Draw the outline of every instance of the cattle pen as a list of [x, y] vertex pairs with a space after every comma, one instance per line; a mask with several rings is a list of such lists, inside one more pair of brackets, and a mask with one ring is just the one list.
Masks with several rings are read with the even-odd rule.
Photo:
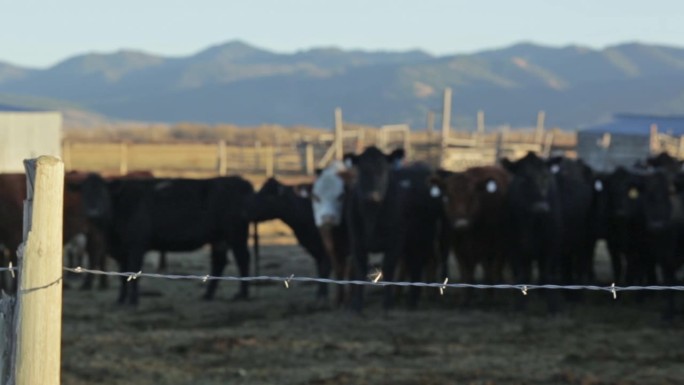
[[[269, 176], [287, 181], [286, 187], [313, 180], [316, 169], [373, 144], [386, 152], [403, 147], [410, 160], [453, 171], [494, 164], [502, 158], [517, 159], [531, 151], [548, 158], [559, 154], [572, 159], [589, 149], [603, 165], [604, 155], [627, 153], [615, 136], [593, 134], [583, 141], [575, 131], [544, 127], [545, 113], [537, 114], [537, 126], [515, 131], [507, 127], [485, 127], [483, 112], [479, 113], [475, 130], [454, 130], [446, 118], [439, 133], [434, 130], [434, 115], [425, 131], [413, 131], [404, 123], [367, 128], [344, 122], [340, 108], [334, 113], [334, 130], [237, 132], [218, 138], [166, 140], [115, 139], [105, 141], [67, 135], [61, 148], [63, 163], [53, 157], [29, 162], [28, 187], [27, 202], [36, 202], [24, 211], [25, 246], [20, 247], [18, 266], [0, 266], [0, 277], [18, 283], [17, 297], [2, 293], [0, 304], [0, 382], [10, 384], [170, 384], [386, 384], [432, 384], [453, 383], [505, 385], [532, 384], [596, 385], [677, 384], [684, 382], [684, 351], [677, 342], [684, 338], [681, 314], [666, 322], [660, 318], [660, 293], [683, 295], [679, 281], [656, 285], [616, 285], [604, 240], [596, 250], [596, 279], [589, 284], [517, 282], [512, 271], [506, 271], [500, 282], [467, 283], [460, 280], [461, 267], [449, 258], [448, 278], [413, 281], [401, 277], [391, 281], [382, 275], [382, 257], [374, 253], [368, 262], [372, 274], [362, 279], [331, 279], [319, 275], [312, 260], [282, 222], [274, 221], [259, 223], [261, 259], [252, 259], [261, 269], [242, 276], [234, 257], [223, 273], [207, 274], [208, 247], [170, 254], [166, 271], [156, 271], [156, 251], [147, 252], [140, 269], [94, 268], [62, 259], [60, 237], [67, 227], [61, 223], [64, 171], [93, 171], [112, 178], [145, 169], [158, 177], [208, 178], [239, 174], [258, 186]], [[650, 124], [638, 142], [642, 156], [663, 151], [680, 158], [684, 155], [684, 141], [658, 124]], [[316, 296], [321, 283], [344, 288], [366, 286], [367, 304], [362, 314]], [[135, 306], [115, 304], [119, 285], [141, 282], [141, 303]], [[545, 303], [546, 293], [569, 294], [559, 313], [550, 314]], [[85, 277], [109, 278], [110, 285], [96, 291], [76, 290]], [[380, 309], [385, 289], [397, 289], [397, 305], [390, 310]], [[221, 281], [214, 301], [199, 301], [202, 290]], [[407, 289], [417, 287], [423, 291], [417, 308], [410, 308]], [[250, 298], [233, 297], [234, 290], [245, 281], [251, 284]], [[46, 193], [45, 182], [32, 181], [34, 174], [55, 183], [54, 191]], [[514, 306], [522, 299], [530, 306], [522, 311]], [[474, 282], [483, 282], [484, 273], [479, 267]], [[464, 305], [465, 291], [472, 292], [472, 302]], [[196, 227], [187, 220], [180, 227]], [[38, 247], [31, 242], [46, 237]]]
[[[218, 384], [227, 381], [242, 383], [299, 383], [316, 384], [477, 382], [481, 378], [490, 378], [492, 384], [543, 383], [576, 384], [676, 384], [682, 377], [681, 350], [662, 349], [683, 336], [681, 325], [664, 329], [652, 326], [654, 320], [643, 309], [654, 309], [648, 305], [634, 306], [627, 297], [636, 290], [684, 290], [684, 287], [645, 287], [530, 285], [466, 285], [452, 281], [425, 283], [385, 282], [378, 276], [362, 282], [323, 280], [341, 285], [398, 286], [418, 285], [424, 288], [432, 309], [422, 308], [412, 313], [398, 308], [390, 318], [373, 308], [362, 317], [341, 314], [314, 302], [309, 283], [321, 281], [310, 277], [299, 251], [270, 244], [265, 248], [265, 276], [238, 278], [233, 275], [214, 277], [202, 274], [196, 256], [178, 255], [171, 260], [171, 268], [191, 272], [162, 274], [98, 271], [66, 266], [65, 272], [122, 276], [124, 280], [147, 279], [152, 288], [143, 294], [149, 303], [137, 309], [111, 307], [111, 292], [88, 293], [71, 290], [64, 291], [64, 313], [62, 317], [62, 266], [60, 246], [61, 175], [61, 162], [38, 160], [38, 176], [43, 182], [28, 183], [35, 187], [34, 210], [28, 209], [26, 218], [34, 218], [21, 266], [1, 269], [14, 271], [21, 279], [19, 304], [13, 316], [7, 314], [8, 299], [2, 298], [3, 318], [3, 330], [18, 330], [12, 344], [3, 343], [2, 348], [13, 347], [16, 359], [6, 354], [2, 374], [12, 376], [15, 384], [58, 383], [79, 385], [89, 383], [120, 384], [134, 382], [138, 384]], [[527, 296], [539, 289], [588, 290], [595, 293], [581, 308], [567, 311], [563, 317], [550, 318], [544, 315], [543, 307], [535, 307], [528, 315], [502, 312], [512, 296]], [[257, 284], [256, 301], [227, 303], [224, 297], [211, 306], [194, 300], [198, 286], [214, 279], [228, 281], [250, 280]], [[457, 310], [451, 298], [462, 287], [504, 290], [496, 298], [494, 308], [481, 307]], [[34, 247], [30, 240], [46, 232], [50, 244]], [[32, 268], [51, 268], [50, 272], [30, 273]], [[46, 189], [46, 181], [58, 182], [53, 191]], [[29, 263], [40, 259], [51, 263]]]

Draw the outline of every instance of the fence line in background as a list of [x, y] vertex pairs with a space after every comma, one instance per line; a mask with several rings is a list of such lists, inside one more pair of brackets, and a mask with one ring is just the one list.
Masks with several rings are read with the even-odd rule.
[[608, 286], [590, 285], [568, 285], [546, 284], [542, 285], [528, 284], [484, 284], [448, 283], [448, 281], [431, 283], [421, 282], [395, 282], [378, 280], [377, 277], [367, 280], [340, 280], [324, 278], [302, 277], [291, 275], [287, 277], [279, 276], [253, 276], [249, 277], [227, 276], [195, 275], [179, 275], [136, 272], [116, 272], [86, 269], [81, 267], [72, 268], [64, 267], [65, 271], [77, 273], [123, 277], [130, 281], [141, 277], [175, 280], [193, 280], [205, 282], [212, 281], [253, 282], [261, 281], [282, 282], [287, 288], [293, 282], [324, 283], [342, 285], [355, 285], [384, 287], [389, 286], [408, 287], [412, 286], [417, 287], [433, 288], [443, 290], [450, 288], [495, 289], [504, 289], [517, 290], [525, 294], [529, 291], [542, 289], [557, 290], [579, 290], [602, 291], [613, 293], [631, 291], [663, 291], [667, 290], [684, 291], [684, 286], [661, 286], [657, 285], [645, 286], [618, 286], [612, 285]]

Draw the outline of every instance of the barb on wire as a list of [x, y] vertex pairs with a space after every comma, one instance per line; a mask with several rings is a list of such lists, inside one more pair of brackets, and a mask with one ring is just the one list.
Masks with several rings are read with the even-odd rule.
[[443, 290], [450, 288], [459, 288], [517, 290], [526, 295], [529, 291], [545, 289], [552, 290], [579, 290], [602, 291], [613, 293], [613, 298], [617, 298], [617, 292], [649, 290], [647, 291], [662, 291], [667, 290], [684, 291], [684, 286], [660, 286], [656, 285], [646, 286], [617, 286], [613, 283], [609, 286], [587, 285], [562, 285], [546, 284], [542, 285], [520, 284], [484, 284], [450, 283], [446, 280], [442, 282], [427, 283], [423, 282], [395, 282], [375, 280], [379, 277], [373, 277], [369, 280], [339, 280], [324, 278], [302, 277], [291, 275], [287, 277], [279, 276], [252, 276], [248, 277], [226, 276], [194, 275], [168, 275], [155, 273], [131, 272], [116, 272], [86, 269], [81, 267], [72, 268], [64, 266], [64, 270], [79, 273], [124, 277], [130, 280], [140, 278], [158, 278], [174, 280], [198, 280], [204, 282], [215, 280], [220, 281], [246, 282], [265, 281], [271, 281], [285, 283], [287, 287], [293, 282], [305, 282], [324, 283], [342, 285], [387, 286], [436, 288]]

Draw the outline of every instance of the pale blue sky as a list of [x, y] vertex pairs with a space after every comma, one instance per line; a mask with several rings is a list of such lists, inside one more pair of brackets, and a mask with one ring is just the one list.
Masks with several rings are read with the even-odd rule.
[[220, 0], [120, 0], [107, 2], [95, 0], [0, 0], [0, 61], [36, 67], [46, 67], [75, 54], [94, 51], [105, 52], [126, 48], [173, 56], [188, 55], [212, 45], [235, 39], [280, 52], [288, 52], [320, 46], [394, 50], [420, 48], [434, 54], [462, 53], [503, 46], [522, 41], [528, 41], [557, 46], [575, 43], [597, 48], [621, 42], [634, 41], [684, 46], [684, 0], [517, 0], [392, 0], [244, 0], [240, 1]]

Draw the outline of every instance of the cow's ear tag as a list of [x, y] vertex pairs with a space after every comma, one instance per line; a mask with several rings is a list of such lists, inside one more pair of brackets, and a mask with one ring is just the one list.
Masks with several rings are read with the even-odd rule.
[[353, 167], [353, 163], [351, 159], [350, 158], [346, 158], [345, 160], [344, 158], [344, 164], [346, 168], [351, 168]]
[[629, 189], [628, 193], [628, 197], [631, 199], [637, 199], [639, 196], [639, 192], [637, 188], [635, 187], [633, 187]]
[[304, 188], [303, 188], [299, 190], [299, 196], [302, 198], [309, 198], [309, 194], [307, 190]]
[[553, 174], [557, 174], [560, 170], [560, 166], [557, 164], [553, 164], [552, 166], [551, 164], [550, 170]]
[[600, 180], [596, 180], [594, 184], [594, 187], [595, 191], [600, 192], [602, 192], [604, 187], [602, 181]]
[[437, 186], [432, 186], [430, 190], [430, 193], [431, 197], [436, 198], [440, 196], [441, 194], [441, 189]]
[[486, 187], [486, 191], [490, 193], [492, 193], [496, 192], [498, 187], [496, 181], [492, 180], [491, 180], [487, 182]]

